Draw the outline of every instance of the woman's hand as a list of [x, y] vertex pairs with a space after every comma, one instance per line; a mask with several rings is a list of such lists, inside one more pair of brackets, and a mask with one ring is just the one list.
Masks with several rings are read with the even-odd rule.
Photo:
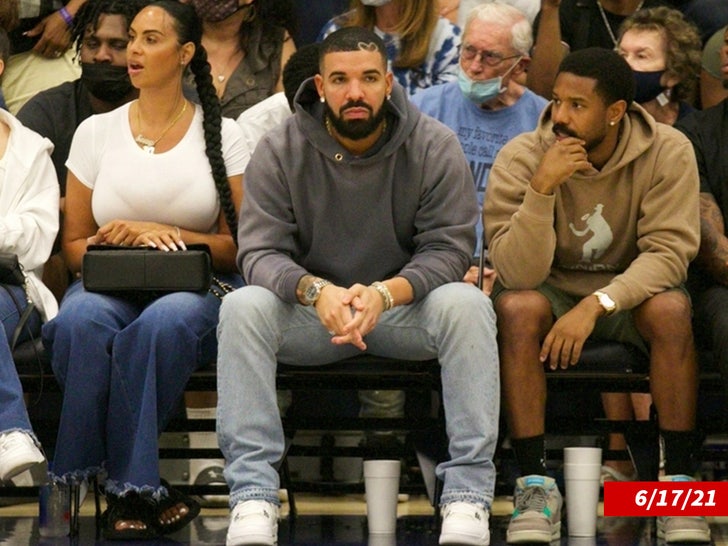
[[179, 227], [149, 222], [118, 220], [114, 220], [100, 227], [95, 235], [88, 239], [88, 244], [107, 244], [123, 246], [146, 246], [166, 251], [186, 249]]

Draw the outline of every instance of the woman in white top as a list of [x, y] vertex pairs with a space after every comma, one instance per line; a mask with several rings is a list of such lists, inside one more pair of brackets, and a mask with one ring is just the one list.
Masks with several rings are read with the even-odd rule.
[[56, 300], [50, 291], [41, 281], [43, 266], [50, 254], [58, 229], [59, 187], [50, 157], [53, 147], [50, 141], [25, 127], [15, 117], [0, 109], [0, 252], [16, 254], [25, 274], [25, 285], [4, 284], [0, 285], [0, 315], [5, 335], [0, 337], [0, 481], [8, 480], [29, 468], [40, 471], [34, 477], [45, 478], [45, 457], [39, 449], [40, 445], [32, 431], [12, 353], [12, 341], [23, 314], [29, 313], [26, 324], [20, 331], [19, 341], [39, 336], [42, 321], [52, 318], [58, 310]]
[[[133, 85], [139, 89], [139, 99], [106, 114], [93, 116], [78, 126], [69, 155], [63, 246], [68, 266], [78, 275], [89, 243], [155, 247], [161, 251], [181, 251], [190, 243], [208, 244], [216, 277], [236, 287], [243, 284], [235, 265], [237, 216], [242, 197], [242, 175], [247, 158], [240, 129], [233, 120], [222, 119], [201, 39], [202, 26], [192, 6], [169, 0], [160, 0], [141, 10], [130, 24], [127, 63]], [[44, 337], [51, 349], [53, 370], [65, 391], [53, 468], [54, 476], [63, 479], [81, 479], [105, 470], [108, 510], [103, 524], [106, 539], [144, 539], [172, 533], [186, 525], [200, 510], [196, 502], [162, 483], [159, 475], [157, 438], [179, 404], [190, 373], [217, 358], [216, 331], [220, 299], [213, 293], [174, 292], [147, 303], [86, 291], [79, 279], [68, 290], [57, 317], [44, 328]], [[183, 94], [183, 76], [188, 67], [193, 72], [202, 107], [187, 101]]]

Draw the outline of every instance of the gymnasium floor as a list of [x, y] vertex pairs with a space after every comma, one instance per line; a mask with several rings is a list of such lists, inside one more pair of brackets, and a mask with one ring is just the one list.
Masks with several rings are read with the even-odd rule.
[[[299, 515], [293, 520], [287, 518], [287, 508], [284, 504], [279, 530], [279, 546], [315, 546], [319, 545], [376, 546], [414, 545], [421, 546], [437, 545], [438, 536], [433, 511], [425, 497], [413, 496], [406, 502], [400, 502], [398, 509], [398, 527], [396, 536], [379, 539], [367, 537], [364, 499], [362, 495], [324, 496], [301, 494], [297, 498]], [[224, 545], [229, 511], [224, 508], [205, 508], [197, 519], [187, 528], [173, 535], [156, 541], [132, 542], [107, 542], [95, 539], [94, 503], [90, 498], [82, 505], [79, 537], [72, 539], [40, 539], [38, 532], [37, 504], [26, 499], [20, 503], [0, 507], [0, 544], [17, 546], [36, 545], [90, 545], [97, 544]], [[599, 531], [596, 539], [573, 539], [565, 536], [551, 546], [648, 546], [660, 544], [654, 536], [654, 518], [608, 518], [600, 517], [598, 524]], [[491, 544], [495, 546], [505, 544], [505, 531], [512, 506], [509, 498], [497, 498], [491, 519]], [[728, 545], [728, 517], [710, 519], [714, 545]]]

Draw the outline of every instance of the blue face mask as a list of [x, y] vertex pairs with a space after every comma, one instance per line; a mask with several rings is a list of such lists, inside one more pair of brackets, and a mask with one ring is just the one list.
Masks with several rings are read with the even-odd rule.
[[501, 84], [503, 79], [520, 61], [520, 56], [513, 65], [501, 76], [484, 80], [472, 80], [460, 66], [458, 73], [458, 82], [460, 89], [464, 96], [478, 105], [481, 105], [491, 100], [508, 89]]

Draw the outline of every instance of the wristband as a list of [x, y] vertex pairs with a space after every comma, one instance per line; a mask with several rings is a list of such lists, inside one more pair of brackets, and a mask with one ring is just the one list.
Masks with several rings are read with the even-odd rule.
[[66, 8], [65, 6], [58, 10], [59, 15], [60, 15], [65, 22], [68, 27], [72, 27], [74, 18]]
[[371, 284], [370, 286], [374, 288], [381, 296], [384, 304], [383, 310], [386, 311], [392, 308], [394, 304], [394, 301], [390, 291], [386, 285], [378, 281]]

